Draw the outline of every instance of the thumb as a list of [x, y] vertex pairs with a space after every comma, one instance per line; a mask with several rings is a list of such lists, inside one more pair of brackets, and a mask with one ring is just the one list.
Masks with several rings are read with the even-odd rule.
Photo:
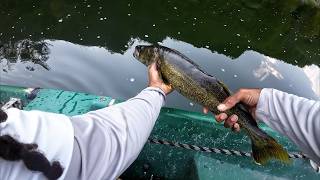
[[150, 72], [158, 71], [157, 70], [155, 61], [154, 63], [152, 63], [149, 65], [148, 66], [149, 73]]
[[148, 67], [149, 69], [153, 71], [156, 70], [157, 70], [156, 65], [156, 63], [155, 62], [151, 63]]
[[153, 63], [148, 66], [149, 70], [149, 76], [151, 80], [155, 80], [159, 79], [159, 73], [157, 69], [156, 63]]
[[217, 108], [220, 111], [225, 111], [230, 109], [236, 105], [236, 104], [240, 102], [240, 100], [241, 100], [239, 95], [238, 94], [237, 92], [236, 94], [235, 94], [231, 96], [230, 96], [224, 100], [224, 102], [218, 105]]

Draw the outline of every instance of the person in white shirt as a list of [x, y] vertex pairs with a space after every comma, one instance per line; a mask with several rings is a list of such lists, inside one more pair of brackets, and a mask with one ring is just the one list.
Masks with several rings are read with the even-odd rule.
[[0, 110], [0, 180], [21, 180], [58, 179], [77, 180], [100, 179], [116, 179], [126, 170], [137, 157], [147, 140], [158, 116], [161, 108], [164, 104], [166, 95], [172, 91], [172, 87], [163, 83], [154, 64], [149, 67], [149, 83], [147, 88], [143, 90], [136, 96], [130, 99], [125, 102], [81, 115], [70, 117], [60, 114], [50, 113], [39, 111], [25, 111], [14, 108], [11, 108], [4, 111]]
[[[231, 108], [239, 102], [246, 104], [254, 118], [263, 122], [267, 125], [283, 135], [286, 136], [299, 147], [301, 151], [305, 154], [314, 162], [319, 166], [320, 164], [320, 101], [311, 100], [283, 92], [275, 89], [267, 88], [261, 89], [241, 89], [227, 99], [217, 107], [222, 113], [216, 115], [215, 117], [218, 122], [224, 122], [224, 126], [238, 132], [241, 128], [237, 122], [238, 118], [237, 115], [232, 115], [228, 117], [225, 111]], [[204, 107], [204, 113], [208, 113], [208, 109]], [[319, 167], [317, 167], [317, 171], [319, 171]]]

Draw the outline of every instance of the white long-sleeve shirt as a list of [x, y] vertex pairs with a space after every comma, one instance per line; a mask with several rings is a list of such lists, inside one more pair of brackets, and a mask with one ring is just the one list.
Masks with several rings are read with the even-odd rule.
[[320, 165], [320, 101], [316, 101], [307, 99], [273, 89], [266, 88], [262, 89], [259, 100], [257, 106], [256, 113], [257, 119], [261, 120], [270, 127], [280, 133], [286, 136], [298, 146], [302, 152], [306, 154], [309, 158], [319, 165]]
[[[69, 171], [76, 169], [79, 164], [69, 164], [72, 163], [74, 143], [79, 143], [81, 150], [81, 160], [82, 166], [80, 179], [115, 179], [136, 159], [147, 140], [158, 116], [161, 108], [164, 104], [165, 94], [161, 89], [148, 87], [141, 92], [141, 93], [125, 102], [113, 106], [90, 112], [86, 114], [72, 117], [70, 122], [70, 118], [64, 115], [44, 112], [40, 111], [25, 111], [14, 108], [7, 109], [8, 120], [0, 124], [0, 135], [10, 135], [20, 142], [25, 143], [37, 143], [40, 151], [47, 157], [49, 161], [58, 160], [64, 168], [64, 172], [59, 179], [65, 179]], [[41, 172], [30, 171], [21, 161], [7, 161], [0, 158], [0, 180], [41, 180], [46, 178]], [[73, 142], [75, 138], [78, 142]]]
[[[11, 108], [7, 110], [8, 119], [4, 122], [0, 123], [0, 135], [9, 135], [21, 143], [36, 143], [38, 146], [38, 150], [43, 153], [50, 162], [54, 160], [58, 160], [64, 169], [64, 172], [59, 179], [64, 179], [71, 160], [74, 140], [74, 134], [73, 127], [69, 118], [65, 115], [38, 111], [25, 111], [14, 108]], [[22, 161], [8, 161], [0, 158], [0, 180], [36, 180], [45, 179], [45, 177], [42, 173], [30, 171], [26, 167]]]
[[136, 96], [130, 99], [125, 102], [87, 113], [82, 115], [72, 117], [72, 121], [75, 128], [75, 138], [79, 147], [79, 151], [81, 154], [81, 168], [77, 167], [79, 160], [75, 159], [73, 163], [76, 166], [70, 167], [70, 171], [73, 171], [73, 175], [67, 176], [78, 180], [97, 179], [116, 179], [125, 171], [138, 156], [146, 142], [152, 130], [160, 112], [161, 107], [164, 105], [165, 95], [161, 89], [149, 87], [142, 91]]

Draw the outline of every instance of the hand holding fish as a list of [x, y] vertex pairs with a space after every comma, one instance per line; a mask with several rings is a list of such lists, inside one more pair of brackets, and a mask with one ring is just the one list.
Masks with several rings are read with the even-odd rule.
[[159, 73], [156, 66], [156, 63], [153, 63], [148, 66], [149, 83], [148, 86], [151, 87], [155, 87], [159, 88], [167, 95], [173, 91], [173, 89], [171, 85], [168, 85], [163, 82], [159, 75]]
[[[224, 120], [224, 125], [226, 128], [230, 128], [234, 131], [238, 132], [240, 131], [240, 127], [238, 123], [237, 124], [238, 116], [234, 114], [228, 117], [228, 116], [224, 111], [228, 110], [235, 106], [237, 103], [241, 102], [247, 106], [249, 111], [254, 118], [255, 118], [255, 112], [258, 101], [260, 96], [261, 90], [262, 89], [240, 89], [234, 94], [225, 99], [222, 103], [217, 106], [217, 109], [222, 112], [222, 113], [215, 115], [215, 119], [219, 122], [223, 122]], [[207, 114], [209, 110], [205, 107], [202, 111]]]
[[[215, 114], [219, 114], [221, 111], [217, 109], [218, 105], [231, 95], [231, 93], [225, 84], [215, 77], [205, 72], [193, 61], [178, 51], [159, 45], [137, 45], [133, 54], [133, 56], [142, 63], [149, 67], [149, 86], [161, 88], [167, 94], [172, 91], [172, 87], [165, 84], [168, 83], [179, 93], [193, 101], [202, 105]], [[238, 125], [244, 130], [249, 137], [252, 143], [252, 156], [257, 163], [264, 164], [272, 158], [278, 159], [284, 162], [290, 162], [288, 154], [284, 148], [273, 138], [259, 128], [256, 121], [244, 103], [240, 102], [241, 103], [233, 103], [234, 107], [223, 112], [231, 116], [237, 114], [237, 121], [236, 129]], [[238, 102], [242, 100], [240, 98]]]

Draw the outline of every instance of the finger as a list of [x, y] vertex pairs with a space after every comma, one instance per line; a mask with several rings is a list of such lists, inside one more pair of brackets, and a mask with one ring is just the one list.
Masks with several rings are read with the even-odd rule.
[[150, 71], [150, 70], [152, 67], [152, 65], [153, 67], [155, 63], [152, 63], [147, 66], [147, 67], [149, 71]]
[[158, 74], [157, 67], [156, 68], [156, 63], [153, 63], [148, 66], [148, 67], [150, 74]]
[[219, 111], [225, 111], [232, 108], [233, 107], [238, 103], [243, 100], [244, 100], [248, 92], [248, 90], [246, 89], [241, 89], [234, 94], [230, 96], [223, 101], [223, 103], [219, 104], [217, 108], [218, 108]]
[[232, 126], [232, 130], [235, 132], [239, 132], [240, 130], [240, 125], [237, 123], [236, 123]]
[[233, 115], [229, 117], [225, 122], [226, 126], [229, 127], [233, 127], [233, 125], [237, 122], [238, 118], [238, 116], [237, 115]]
[[160, 77], [159, 72], [158, 72], [156, 63], [153, 63], [148, 66], [149, 70], [149, 77], [150, 81], [154, 82], [158, 82], [162, 83], [162, 79]]
[[239, 96], [238, 94], [235, 94], [231, 96], [225, 99], [225, 100], [221, 105], [220, 103], [217, 107], [219, 111], [225, 111], [231, 109], [233, 107], [240, 101]]
[[205, 107], [203, 109], [203, 113], [206, 114], [207, 114], [209, 110], [207, 109], [209, 108]]
[[226, 113], [222, 113], [220, 114], [215, 116], [216, 121], [220, 123], [221, 122], [227, 119], [227, 117], [228, 117]]
[[219, 122], [218, 119], [218, 117], [220, 116], [216, 115], [214, 116], [216, 121]]

